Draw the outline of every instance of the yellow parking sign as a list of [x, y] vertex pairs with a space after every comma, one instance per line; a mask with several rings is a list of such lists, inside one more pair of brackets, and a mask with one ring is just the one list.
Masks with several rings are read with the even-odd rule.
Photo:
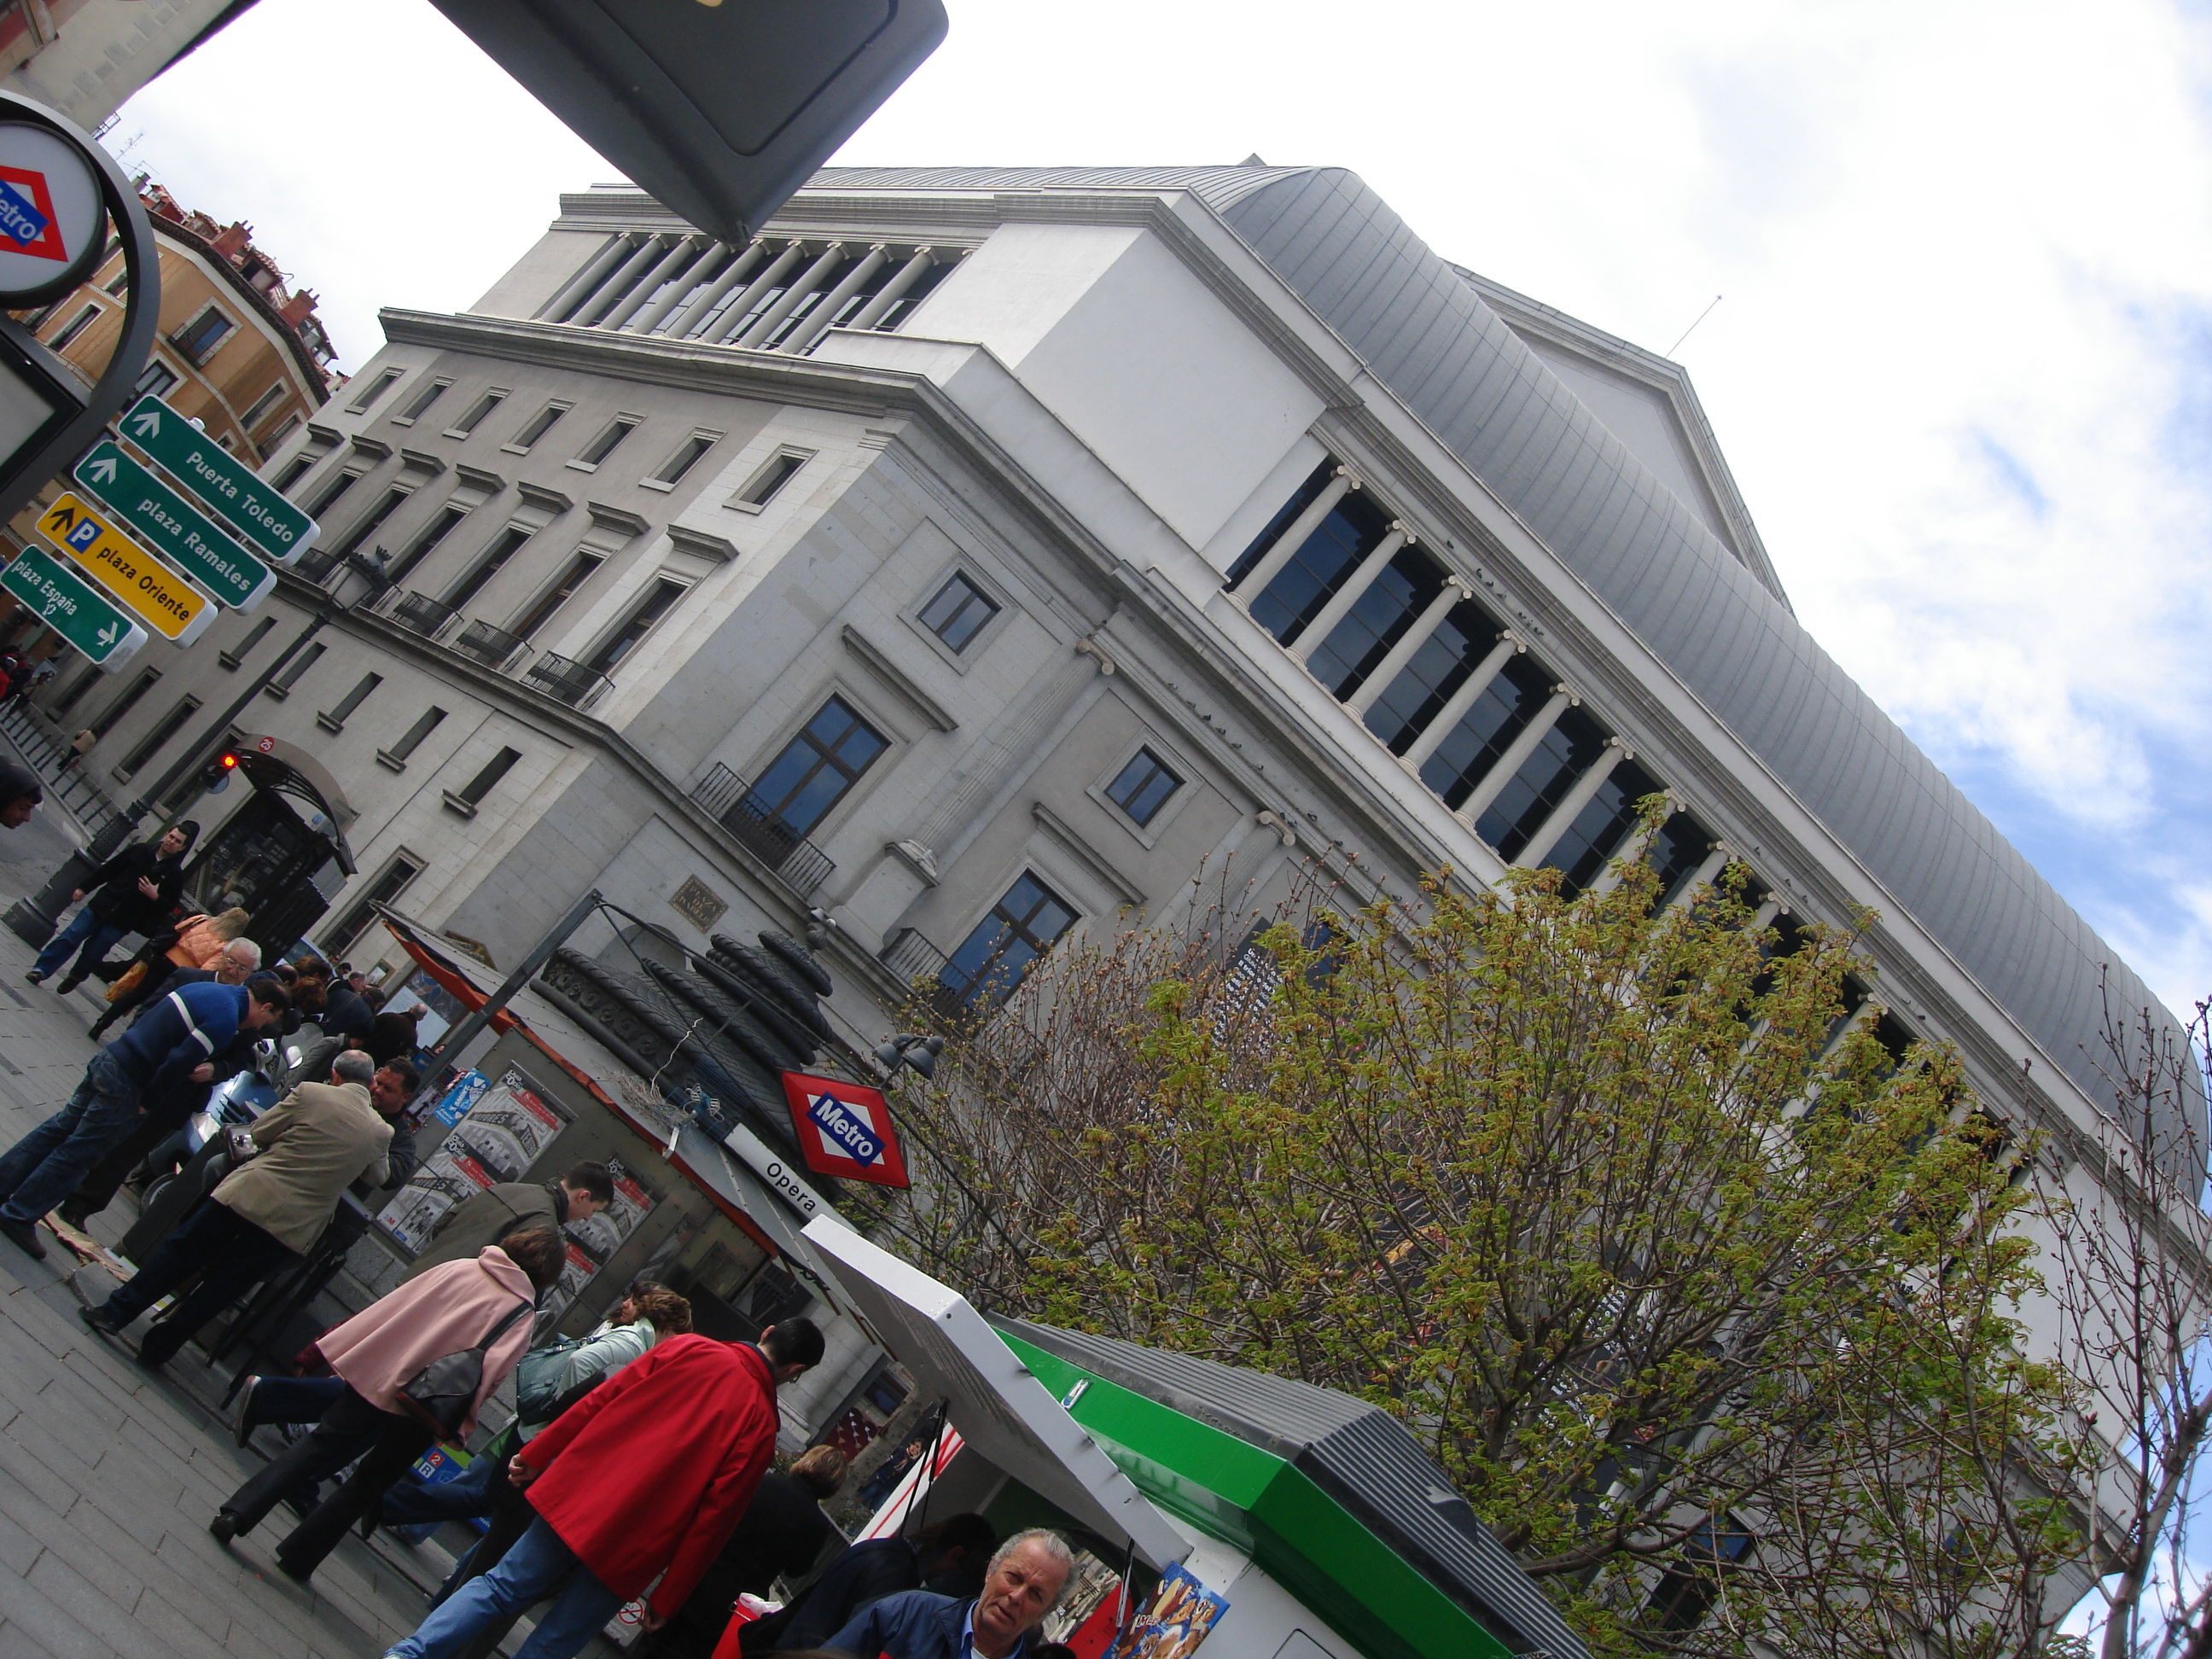
[[121, 532], [72, 492], [64, 492], [40, 515], [40, 527], [62, 551], [153, 631], [179, 644], [188, 643], [210, 625], [218, 610], [213, 601], [180, 575]]

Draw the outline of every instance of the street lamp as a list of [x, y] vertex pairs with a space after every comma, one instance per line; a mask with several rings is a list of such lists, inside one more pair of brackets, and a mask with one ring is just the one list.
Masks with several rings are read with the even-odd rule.
[[130, 842], [140, 822], [197, 769], [207, 764], [227, 743], [232, 726], [251, 702], [332, 622], [379, 599], [393, 586], [386, 551], [380, 546], [367, 556], [351, 552], [337, 556], [327, 568], [341, 572], [339, 580], [319, 588], [313, 619], [288, 647], [225, 708], [200, 738], [184, 746], [175, 759], [127, 808], [114, 817], [87, 848], [71, 855], [42, 888], [14, 903], [0, 921], [25, 942], [41, 946], [51, 939], [58, 916], [89, 873]]
[[939, 1057], [945, 1047], [945, 1038], [936, 1035], [900, 1034], [878, 1046], [872, 1052], [876, 1060], [892, 1073], [894, 1082], [901, 1066], [911, 1068], [927, 1081], [933, 1078]]

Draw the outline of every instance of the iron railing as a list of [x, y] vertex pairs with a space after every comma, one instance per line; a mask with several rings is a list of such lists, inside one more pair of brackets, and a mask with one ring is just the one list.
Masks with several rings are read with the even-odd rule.
[[480, 620], [471, 621], [451, 642], [452, 648], [495, 670], [504, 669], [525, 644], [518, 635]]
[[811, 896], [834, 869], [834, 862], [803, 836], [796, 834], [771, 814], [747, 781], [719, 763], [713, 764], [691, 791], [691, 798], [803, 896]]
[[549, 652], [541, 654], [526, 671], [525, 682], [557, 700], [580, 710], [587, 708], [612, 685], [606, 676], [584, 664]]
[[392, 603], [389, 614], [396, 623], [428, 638], [435, 638], [459, 614], [457, 609], [418, 592], [409, 590]]
[[289, 567], [292, 573], [305, 580], [318, 585], [323, 584], [331, 573], [344, 562], [345, 556], [333, 548], [313, 548], [302, 555]]
[[946, 954], [917, 929], [902, 927], [893, 934], [880, 953], [879, 958], [903, 984], [911, 985], [921, 980], [937, 981], [949, 962]]

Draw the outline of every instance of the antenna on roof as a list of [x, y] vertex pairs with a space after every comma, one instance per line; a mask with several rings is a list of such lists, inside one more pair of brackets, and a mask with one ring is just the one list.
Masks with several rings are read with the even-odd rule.
[[1670, 357], [1684, 341], [1721, 301], [1723, 295], [1717, 294], [1713, 299], [1662, 356]]

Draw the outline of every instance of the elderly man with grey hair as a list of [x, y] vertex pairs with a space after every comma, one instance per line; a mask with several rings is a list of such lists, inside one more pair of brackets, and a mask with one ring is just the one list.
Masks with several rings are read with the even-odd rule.
[[380, 1185], [389, 1174], [386, 1154], [394, 1130], [371, 1101], [374, 1062], [359, 1049], [338, 1054], [327, 1084], [304, 1083], [253, 1122], [250, 1133], [258, 1153], [228, 1174], [204, 1202], [151, 1252], [141, 1269], [100, 1305], [82, 1307], [80, 1316], [96, 1333], [112, 1337], [197, 1272], [202, 1281], [149, 1330], [138, 1352], [141, 1364], [166, 1364], [198, 1328], [257, 1283], [304, 1256], [322, 1233], [348, 1185], [362, 1176]]
[[1011, 1536], [991, 1559], [981, 1592], [975, 1601], [963, 1601], [923, 1590], [904, 1592], [876, 1602], [823, 1644], [829, 1650], [894, 1659], [1025, 1659], [1030, 1633], [1063, 1595], [1073, 1571], [1073, 1553], [1056, 1532], [1032, 1528]]

